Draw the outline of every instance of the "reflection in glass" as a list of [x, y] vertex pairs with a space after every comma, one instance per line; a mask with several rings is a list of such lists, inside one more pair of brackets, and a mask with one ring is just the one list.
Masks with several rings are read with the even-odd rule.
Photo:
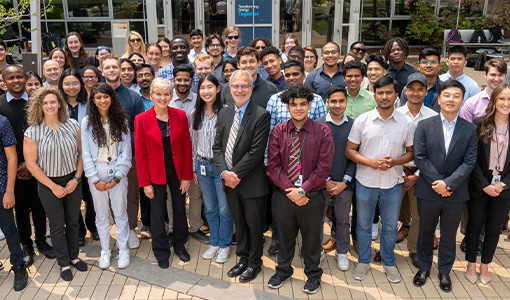
[[327, 42], [332, 41], [332, 37], [334, 25], [334, 18], [335, 8], [334, 3], [328, 1], [321, 3], [313, 2], [312, 13], [312, 30], [311, 39], [312, 45], [319, 48], [323, 46]]
[[189, 34], [192, 29], [195, 28], [194, 13], [194, 0], [172, 0], [172, 23], [173, 33], [174, 37], [179, 36], [186, 37], [184, 38], [189, 39]]
[[389, 20], [364, 20], [361, 27], [361, 40], [364, 41], [365, 45], [369, 45], [380, 46], [384, 44], [380, 37], [378, 33], [381, 26], [382, 25], [386, 26], [386, 28], [389, 28]]
[[[461, 10], [460, 15], [467, 15], [471, 17], [481, 16], [483, 12], [484, 0], [462, 0], [460, 8]], [[450, 11], [456, 15], [459, 7], [459, 0], [440, 0], [440, 15], [446, 10]]]
[[223, 31], [227, 26], [227, 1], [223, 0], [204, 0], [205, 30], [205, 36], [213, 33], [217, 33], [221, 35]]
[[89, 17], [109, 17], [108, 5], [108, 1], [94, 0], [89, 0], [85, 1], [81, 0], [68, 0], [68, 13], [70, 18]]
[[[64, 10], [62, 2], [62, 0], [55, 0], [51, 1], [51, 6], [53, 6], [53, 10], [51, 12], [47, 12], [45, 16], [41, 18], [44, 19], [64, 19]], [[41, 5], [41, 9], [48, 5], [49, 1], [50, 0], [42, 0], [40, 1]]]
[[390, 17], [391, 13], [391, 1], [389, 0], [370, 0], [368, 1], [362, 1], [363, 17], [382, 17], [380, 18]]
[[280, 42], [283, 46], [285, 37], [288, 33], [292, 33], [296, 36], [298, 40], [300, 45], [302, 45], [302, 0], [281, 0], [280, 3]]
[[81, 36], [85, 47], [96, 47], [98, 45], [112, 46], [111, 27], [111, 22], [99, 22], [95, 21], [93, 22], [68, 22], [68, 28], [69, 32], [74, 31], [78, 32]]
[[113, 15], [114, 19], [144, 19], [144, 8], [145, 10], [144, 4], [145, 2], [141, 0], [112, 0], [113, 8]]

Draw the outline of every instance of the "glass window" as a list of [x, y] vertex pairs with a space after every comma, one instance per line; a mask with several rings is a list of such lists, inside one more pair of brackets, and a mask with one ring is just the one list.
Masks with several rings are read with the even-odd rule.
[[143, 19], [144, 15], [143, 13], [145, 9], [144, 1], [140, 0], [112, 0], [114, 19]]
[[109, 17], [108, 1], [94, 0], [83, 1], [77, 0], [68, 0], [68, 13], [70, 18], [91, 17]]
[[[474, 17], [481, 16], [483, 12], [484, 0], [462, 0], [461, 3], [461, 16], [466, 15], [464, 16]], [[440, 14], [446, 10], [450, 11], [456, 15], [459, 7], [458, 5], [459, 1], [457, 0], [440, 0]], [[497, 2], [496, 0], [492, 2]]]
[[312, 7], [312, 32], [311, 39], [312, 45], [319, 48], [323, 46], [327, 42], [332, 41], [333, 30], [334, 26], [334, 20], [335, 8], [334, 3], [330, 2], [326, 2], [322, 3], [313, 2]]
[[174, 37], [179, 36], [186, 37], [184, 38], [189, 39], [189, 34], [192, 29], [195, 28], [194, 11], [194, 0], [172, 0], [172, 21], [173, 35]]
[[[63, 19], [65, 18], [64, 14], [64, 10], [62, 2], [64, 2], [61, 0], [54, 0], [50, 2], [53, 7], [53, 9], [51, 12], [47, 12], [46, 15], [41, 17], [41, 19]], [[41, 0], [40, 2], [41, 4], [42, 9], [43, 8], [48, 5], [49, 0]]]
[[423, 0], [419, 1], [413, 0], [395, 0], [395, 7], [394, 14], [397, 15], [410, 15], [410, 13], [415, 11], [418, 3], [419, 2], [424, 3], [422, 2], [427, 2], [433, 6], [431, 7], [435, 7], [435, 0]]
[[[285, 38], [287, 34], [292, 33], [297, 39], [300, 45], [302, 46], [302, 26], [303, 28], [302, 19], [302, 1], [290, 0], [280, 0], [280, 36], [279, 40], [281, 45], [281, 50], [284, 51]], [[277, 47], [277, 45], [274, 46]]]
[[205, 28], [205, 36], [209, 35], [213, 33], [219, 33], [220, 35], [227, 26], [227, 2], [223, 0], [204, 0]]
[[389, 0], [374, 0], [370, 1], [362, 1], [363, 5], [362, 8], [363, 10], [362, 17], [374, 17], [372, 18], [378, 17], [385, 18], [390, 17], [391, 13], [391, 1]]
[[506, 7], [505, 7], [507, 10], [510, 9], [510, 0], [506, 0], [500, 1], [501, 0], [497, 0], [493, 1], [488, 1], [487, 12], [488, 15], [498, 15], [503, 12], [501, 11], [502, 7], [502, 4], [506, 4]]
[[146, 24], [143, 23], [145, 22], [140, 21], [136, 22], [130, 21], [129, 23], [130, 29], [128, 30], [132, 31], [136, 31], [142, 35], [145, 43], [147, 44], [148, 42], [147, 43], [148, 38], [146, 30]]
[[361, 28], [361, 40], [364, 41], [365, 45], [380, 46], [385, 44], [380, 37], [380, 30], [381, 24], [389, 28], [389, 20], [363, 20]]
[[85, 47], [96, 47], [99, 45], [112, 46], [111, 27], [111, 22], [99, 22], [96, 21], [92, 22], [68, 22], [68, 28], [69, 32], [74, 31], [78, 32], [81, 36]]

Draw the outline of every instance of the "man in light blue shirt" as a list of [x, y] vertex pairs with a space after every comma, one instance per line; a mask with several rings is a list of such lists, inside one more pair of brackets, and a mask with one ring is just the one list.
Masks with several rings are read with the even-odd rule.
[[473, 79], [465, 74], [464, 74], [463, 70], [467, 63], [466, 57], [467, 51], [465, 47], [461, 46], [454, 46], [449, 50], [448, 55], [447, 64], [449, 68], [448, 72], [439, 76], [439, 79], [443, 82], [451, 79], [459, 81], [465, 88], [466, 91], [464, 95], [464, 102], [469, 98], [480, 92], [480, 89], [477, 82]]

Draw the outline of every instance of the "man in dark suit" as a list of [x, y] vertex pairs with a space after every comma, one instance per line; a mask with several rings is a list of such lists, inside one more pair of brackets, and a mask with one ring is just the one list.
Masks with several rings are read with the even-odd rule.
[[238, 70], [231, 75], [230, 88], [234, 103], [221, 110], [218, 115], [217, 130], [213, 147], [214, 159], [221, 177], [224, 181], [227, 201], [236, 226], [237, 254], [240, 258], [239, 263], [229, 270], [227, 274], [230, 278], [240, 276], [239, 282], [248, 282], [254, 279], [261, 270], [262, 263], [263, 237], [262, 225], [264, 210], [264, 200], [269, 191], [263, 160], [269, 134], [270, 122], [270, 114], [263, 108], [252, 101], [253, 80], [249, 72], [245, 70]]
[[17, 175], [15, 185], [15, 203], [16, 221], [23, 250], [23, 255], [27, 266], [33, 264], [34, 249], [31, 237], [32, 233], [32, 225], [30, 221], [30, 214], [31, 212], [35, 235], [36, 245], [41, 253], [42, 253], [48, 258], [56, 258], [52, 248], [46, 241], [46, 215], [38, 194], [38, 189], [37, 181], [28, 170], [25, 163], [23, 153], [23, 142], [25, 129], [28, 128], [26, 107], [28, 102], [28, 95], [25, 89], [27, 80], [23, 71], [19, 66], [13, 65], [9, 65], [3, 71], [2, 76], [8, 90], [6, 94], [0, 96], [0, 114], [5, 116], [9, 121], [14, 131], [17, 142], [16, 146], [18, 161]]
[[456, 249], [456, 234], [464, 204], [469, 200], [468, 187], [468, 176], [473, 169], [477, 158], [477, 146], [478, 140], [475, 126], [458, 116], [458, 111], [462, 105], [465, 88], [459, 81], [449, 80], [440, 85], [438, 89], [438, 102], [441, 108], [440, 115], [421, 121], [418, 125], [415, 133], [414, 146], [414, 162], [421, 172], [414, 193], [418, 200], [418, 210], [420, 217], [420, 224], [417, 251], [419, 263], [419, 270], [415, 276], [413, 282], [418, 287], [424, 285], [429, 275], [433, 257], [433, 237], [439, 218], [441, 219], [440, 228], [441, 241], [438, 254], [439, 284], [441, 289], [446, 292], [451, 292], [451, 280], [449, 275], [455, 259]]

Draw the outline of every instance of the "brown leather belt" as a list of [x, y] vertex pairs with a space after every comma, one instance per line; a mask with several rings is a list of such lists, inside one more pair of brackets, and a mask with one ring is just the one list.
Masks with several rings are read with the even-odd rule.
[[[314, 191], [306, 193], [305, 192], [305, 196], [309, 198], [317, 196], [321, 193], [322, 193], [322, 190], [318, 190], [320, 191]], [[288, 193], [283, 190], [284, 189], [278, 188], [279, 191], [285, 195]]]
[[198, 156], [200, 160], [201, 160], [211, 163], [209, 162], [214, 162], [214, 158], [209, 159], [204, 157]]

